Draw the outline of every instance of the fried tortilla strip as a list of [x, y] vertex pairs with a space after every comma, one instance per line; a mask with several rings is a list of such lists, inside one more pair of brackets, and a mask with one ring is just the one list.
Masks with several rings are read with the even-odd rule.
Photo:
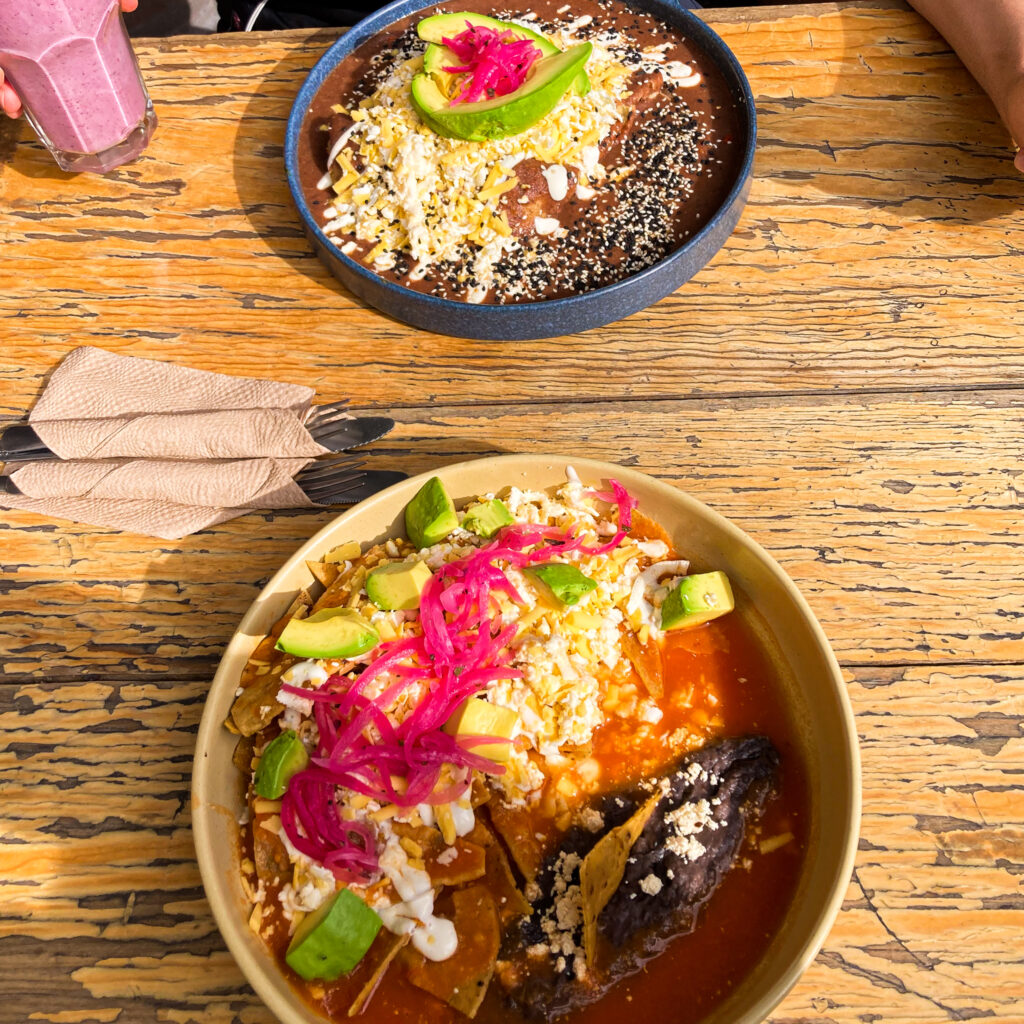
[[[347, 570], [340, 568], [337, 576], [315, 602], [311, 611], [318, 611], [326, 608], [339, 607], [350, 603], [354, 594], [361, 590], [369, 570], [387, 559], [384, 545], [377, 545], [365, 551], [357, 564], [352, 566]], [[325, 561], [333, 561], [334, 551], [325, 556]]]
[[286, 880], [290, 881], [292, 876], [292, 866], [285, 846], [279, 835], [257, 826], [252, 829], [253, 843], [253, 856], [257, 877], [268, 886]]
[[300, 590], [286, 612], [273, 626], [270, 633], [258, 645], [250, 657], [239, 681], [244, 691], [234, 700], [227, 727], [243, 736], [251, 736], [260, 731], [284, 709], [275, 699], [280, 687], [280, 675], [300, 659], [276, 649], [275, 645], [286, 624], [294, 617], [305, 617], [312, 603], [312, 598], [306, 590]]
[[621, 647], [652, 698], [660, 698], [664, 692], [662, 659], [659, 645], [651, 640], [642, 646], [633, 631], [627, 627], [622, 630]]
[[485, 870], [485, 880], [486, 884], [495, 897], [502, 928], [506, 929], [514, 920], [527, 915], [532, 911], [530, 905], [516, 883], [507, 855], [500, 841], [488, 826], [478, 817], [473, 830], [468, 837], [472, 841], [486, 850]]
[[624, 823], [604, 835], [585, 857], [580, 868], [580, 883], [584, 923], [583, 932], [584, 949], [588, 966], [593, 964], [596, 954], [598, 917], [621, 883], [630, 852], [664, 794], [661, 790], [654, 794]]
[[326, 589], [337, 579], [340, 571], [339, 567], [336, 563], [327, 562], [311, 561], [307, 560], [306, 565], [316, 580]]
[[497, 910], [492, 895], [485, 885], [479, 884], [455, 891], [452, 895], [455, 910], [453, 920], [458, 939], [458, 954], [443, 961], [430, 961], [417, 953], [408, 970], [409, 981], [445, 1002], [470, 1019], [475, 1016], [485, 995], [495, 968], [500, 942], [500, 928]]
[[509, 806], [496, 799], [489, 804], [491, 822], [495, 830], [504, 842], [515, 863], [526, 882], [534, 881], [544, 859], [544, 852], [535, 835], [535, 831], [529, 813]]
[[417, 847], [431, 881], [436, 886], [454, 886], [477, 880], [485, 875], [486, 852], [484, 847], [471, 840], [458, 838], [452, 846], [447, 845], [438, 829], [427, 826], [414, 826], [401, 822], [394, 822], [392, 828], [397, 836], [415, 845], [410, 849], [405, 843], [407, 852], [415, 856]]
[[370, 976], [363, 984], [358, 994], [348, 1009], [347, 1016], [353, 1017], [363, 1013], [393, 960], [409, 941], [410, 934], [399, 936], [382, 929], [362, 963], [370, 962], [374, 963]]
[[242, 736], [236, 743], [232, 757], [232, 762], [236, 769], [245, 779], [249, 778], [252, 771], [252, 760], [254, 752], [254, 742], [252, 738]]

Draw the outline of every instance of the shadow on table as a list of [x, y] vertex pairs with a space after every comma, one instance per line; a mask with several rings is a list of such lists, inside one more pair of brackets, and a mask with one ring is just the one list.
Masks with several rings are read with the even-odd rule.
[[292, 104], [307, 73], [319, 57], [339, 36], [339, 29], [328, 29], [297, 38], [294, 33], [277, 33], [278, 43], [288, 46], [290, 54], [268, 69], [261, 83], [256, 87], [239, 121], [233, 152], [233, 175], [244, 212], [251, 226], [277, 256], [309, 279], [347, 298], [355, 305], [365, 305], [330, 274], [320, 261], [306, 235], [288, 188], [284, 160], [285, 131]]
[[881, 26], [876, 21], [881, 12], [851, 10], [829, 23], [829, 32], [815, 36], [803, 59], [795, 60], [786, 52], [750, 68], [760, 121], [755, 181], [777, 183], [797, 206], [850, 206], [873, 212], [868, 221], [884, 221], [895, 211], [902, 222], [934, 221], [970, 224], [1018, 214], [1024, 202], [1024, 177], [1013, 168], [1014, 147], [994, 108], [946, 42], [920, 17], [906, 10], [894, 11]]

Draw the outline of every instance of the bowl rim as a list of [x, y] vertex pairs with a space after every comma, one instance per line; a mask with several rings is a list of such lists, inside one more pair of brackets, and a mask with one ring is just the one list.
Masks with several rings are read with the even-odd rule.
[[212, 697], [217, 690], [238, 681], [229, 674], [229, 665], [245, 647], [246, 658], [263, 629], [253, 632], [265, 599], [274, 597], [298, 564], [325, 548], [345, 523], [370, 509], [385, 509], [392, 513], [387, 521], [395, 521], [408, 499], [431, 477], [455, 476], [475, 466], [485, 473], [501, 470], [508, 483], [517, 469], [531, 469], [541, 462], [574, 467], [582, 479], [606, 479], [612, 475], [627, 488], [636, 483], [690, 514], [702, 519], [729, 540], [746, 549], [790, 599], [808, 631], [815, 649], [828, 669], [828, 679], [841, 725], [844, 747], [832, 752], [831, 758], [841, 757], [849, 779], [848, 807], [839, 856], [828, 878], [828, 898], [820, 902], [814, 923], [790, 963], [756, 1001], [730, 1024], [758, 1024], [780, 1003], [815, 959], [839, 913], [855, 865], [862, 805], [861, 763], [856, 723], [842, 673], [824, 631], [800, 590], [769, 552], [733, 522], [678, 487], [635, 469], [599, 460], [547, 453], [498, 455], [452, 463], [419, 474], [388, 487], [329, 521], [289, 557], [254, 598], [227, 644], [210, 687], [198, 731], [191, 787], [192, 831], [203, 887], [221, 936], [249, 984], [272, 1013], [285, 1024], [306, 1019], [328, 1020], [317, 1013], [312, 1018], [297, 992], [290, 1001], [266, 978], [249, 945], [242, 940], [249, 930], [247, 920], [238, 911], [221, 879], [210, 829], [219, 809], [208, 793], [212, 767], [207, 752], [212, 739], [223, 727], [223, 720], [212, 715]]
[[[756, 147], [757, 127], [756, 106], [749, 81], [737, 57], [717, 32], [690, 10], [673, 6], [669, 0], [619, 0], [665, 20], [680, 19], [699, 44], [719, 65], [730, 87], [738, 90], [746, 123], [742, 133], [743, 157], [730, 190], [711, 216], [689, 238], [651, 266], [611, 284], [570, 296], [521, 303], [474, 305], [474, 309], [486, 309], [496, 322], [517, 320], [525, 309], [534, 307], [566, 313], [615, 296], [658, 276], [671, 263], [682, 260], [704, 242], [742, 199], [751, 176]], [[295, 207], [319, 254], [321, 249], [362, 282], [395, 301], [411, 299], [422, 304], [425, 311], [454, 314], [472, 304], [417, 291], [382, 277], [341, 251], [317, 223], [305, 199], [297, 166], [297, 150], [304, 120], [324, 78], [361, 45], [402, 18], [439, 4], [415, 0], [395, 0], [362, 20], [332, 44], [310, 69], [295, 99], [287, 120], [284, 153], [287, 182]]]

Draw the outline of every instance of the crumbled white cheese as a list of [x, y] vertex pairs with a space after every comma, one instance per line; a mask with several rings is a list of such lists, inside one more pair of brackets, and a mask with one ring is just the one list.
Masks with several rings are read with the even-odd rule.
[[[665, 820], [669, 827], [670, 833], [665, 847], [685, 861], [694, 861], [706, 852], [706, 847], [695, 837], [704, 830], [715, 831], [721, 826], [714, 818], [711, 804], [704, 799], [685, 803], [665, 815]], [[690, 770], [695, 766], [691, 764]]]
[[661, 892], [663, 885], [662, 881], [657, 875], [650, 873], [642, 879], [639, 884], [641, 890], [647, 895], [654, 896]]
[[577, 823], [587, 831], [594, 833], [600, 831], [604, 825], [604, 818], [600, 811], [595, 808], [589, 807], [584, 807], [577, 813], [576, 818]]

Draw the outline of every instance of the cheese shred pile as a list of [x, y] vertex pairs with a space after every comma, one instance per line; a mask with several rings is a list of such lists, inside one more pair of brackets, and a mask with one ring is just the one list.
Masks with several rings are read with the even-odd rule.
[[631, 71], [598, 44], [586, 68], [593, 89], [583, 98], [570, 89], [551, 113], [521, 134], [498, 140], [471, 142], [439, 136], [421, 122], [410, 100], [410, 82], [422, 68], [422, 56], [411, 57], [395, 67], [374, 94], [352, 109], [333, 108], [356, 122], [335, 156], [334, 200], [328, 211], [327, 233], [345, 233], [376, 244], [363, 260], [379, 272], [394, 268], [397, 253], [407, 253], [413, 262], [412, 278], [423, 277], [432, 264], [465, 262], [467, 243], [474, 253], [472, 263], [461, 271], [460, 285], [473, 278], [468, 300], [481, 302], [492, 284], [494, 264], [520, 244], [498, 202], [519, 183], [514, 170], [522, 160], [533, 157], [549, 167], [573, 168], [583, 188], [602, 182], [608, 174], [600, 162], [600, 146], [616, 123], [626, 119], [627, 84]]

